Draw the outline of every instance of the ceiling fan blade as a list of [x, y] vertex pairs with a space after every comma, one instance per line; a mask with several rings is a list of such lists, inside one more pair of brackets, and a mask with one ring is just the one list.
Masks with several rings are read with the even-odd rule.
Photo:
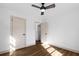
[[46, 9], [55, 8], [56, 5], [54, 4], [50, 4], [52, 5], [46, 6]]
[[41, 12], [41, 15], [44, 15], [44, 12]]
[[32, 4], [32, 6], [40, 9], [40, 7]]

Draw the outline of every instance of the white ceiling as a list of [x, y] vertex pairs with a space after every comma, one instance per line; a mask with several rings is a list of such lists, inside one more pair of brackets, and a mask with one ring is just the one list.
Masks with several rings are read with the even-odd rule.
[[[34, 14], [35, 15], [36, 14], [36, 15], [40, 15], [40, 10], [31, 6], [32, 5], [32, 3], [0, 3], [0, 6], [1, 8], [7, 8], [16, 12], [21, 13], [21, 14], [31, 15], [32, 14], [33, 15]], [[54, 15], [56, 12], [57, 14], [61, 14], [61, 13], [67, 12], [69, 10], [72, 9], [73, 10], [74, 8], [79, 9], [79, 4], [78, 3], [56, 3], [56, 8], [52, 8], [52, 9], [46, 10], [45, 15], [50, 15], [51, 16]], [[38, 3], [38, 4], [36, 3], [36, 5], [40, 6], [41, 4]], [[47, 5], [50, 5], [50, 3], [47, 3], [45, 4], [47, 6]], [[33, 3], [33, 4], [35, 4]]]
[[[38, 13], [39, 14], [40, 13], [40, 10], [31, 6], [32, 5], [32, 3], [0, 3], [0, 7], [5, 8], [15, 11], [15, 12], [18, 12], [21, 13], [22, 12], [22, 13], [28, 13], [28, 12], [31, 13], [31, 12], [36, 12], [33, 14]], [[35, 5], [41, 6], [41, 4], [38, 3], [38, 4], [37, 3]], [[46, 5], [48, 5], [47, 3]], [[34, 3], [33, 4], [34, 4]]]

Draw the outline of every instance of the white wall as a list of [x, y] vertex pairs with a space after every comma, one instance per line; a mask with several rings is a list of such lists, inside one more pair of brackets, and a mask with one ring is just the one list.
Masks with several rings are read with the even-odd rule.
[[[38, 21], [40, 22], [39, 18], [40, 19], [40, 16], [37, 16], [38, 14], [36, 13], [37, 11], [33, 10], [29, 8], [30, 5], [28, 4], [26, 6], [28, 6], [28, 8], [25, 9], [23, 6], [23, 5], [20, 7], [20, 4], [19, 5], [18, 4], [11, 4], [11, 5], [8, 5], [8, 4], [0, 4], [0, 53], [1, 51], [5, 51], [9, 49], [9, 43], [10, 43], [10, 39], [9, 38], [10, 37], [10, 18], [11, 16], [17, 16], [18, 17], [26, 18], [27, 21], [26, 21], [26, 48], [27, 46], [30, 46], [35, 44], [35, 22]], [[28, 5], [29, 5], [29, 6]], [[8, 6], [9, 6], [9, 7]], [[17, 6], [17, 7], [16, 7]], [[22, 9], [21, 8], [22, 8]], [[23, 8], [24, 8], [24, 9]], [[34, 11], [34, 12], [33, 11]]]
[[75, 3], [71, 4], [66, 4], [68, 3], [64, 4], [56, 4], [56, 8], [55, 9], [54, 8], [52, 12], [52, 10], [49, 11], [53, 13], [49, 14], [50, 15], [52, 16], [49, 16], [48, 21], [47, 19], [49, 26], [49, 30], [48, 37], [47, 41], [53, 45], [55, 45], [61, 47], [70, 49], [74, 50], [79, 51], [79, 4], [73, 4]]
[[[47, 27], [49, 27], [48, 31], [49, 29], [48, 33], [48, 37], [47, 41], [53, 45], [59, 46], [62, 47], [68, 48], [79, 51], [79, 45], [78, 47], [79, 39], [79, 22], [78, 24], [79, 20], [78, 21], [79, 17], [79, 4], [56, 4], [56, 8], [48, 10], [45, 12], [45, 16], [41, 17], [39, 16], [40, 14], [37, 9], [32, 9], [29, 4], [25, 5], [26, 6], [21, 8], [20, 7], [18, 8], [17, 9], [16, 4], [12, 4], [14, 5], [8, 5], [9, 6], [11, 7], [6, 7], [6, 8], [1, 5], [0, 6], [1, 7], [0, 10], [0, 51], [4, 51], [9, 49], [9, 44], [10, 28], [10, 16], [14, 16], [13, 15], [20, 17], [26, 18], [27, 22], [26, 27], [27, 25], [26, 30], [27, 28], [26, 32], [27, 30], [26, 37], [27, 35], [26, 40], [26, 44], [27, 46], [34, 45], [35, 43], [35, 22], [38, 21], [40, 22], [41, 19], [47, 21], [49, 26]], [[22, 9], [26, 7], [27, 6], [29, 7], [25, 9]], [[7, 4], [6, 5], [2, 4], [5, 6], [7, 6]]]
[[9, 19], [10, 21], [8, 10], [6, 13], [6, 10], [1, 8], [0, 9], [0, 51], [3, 51], [9, 49], [9, 35], [10, 31], [9, 33], [10, 29], [9, 30], [10, 27], [10, 23]]

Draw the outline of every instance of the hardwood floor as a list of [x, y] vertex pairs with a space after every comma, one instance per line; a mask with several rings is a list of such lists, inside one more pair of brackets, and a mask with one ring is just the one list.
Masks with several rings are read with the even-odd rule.
[[[69, 51], [59, 48], [58, 48], [54, 46], [43, 44], [39, 44], [32, 46], [20, 49], [15, 51], [11, 56], [79, 56], [79, 54], [77, 53], [76, 53]], [[5, 54], [0, 54], [0, 56], [10, 56], [9, 53], [3, 53]]]

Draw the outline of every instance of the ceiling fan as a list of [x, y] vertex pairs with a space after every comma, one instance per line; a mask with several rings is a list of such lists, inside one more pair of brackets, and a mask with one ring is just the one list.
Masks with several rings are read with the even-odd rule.
[[46, 6], [44, 6], [45, 3], [41, 3], [42, 6], [40, 7], [36, 5], [32, 4], [32, 6], [37, 8], [41, 10], [41, 15], [44, 15], [44, 13], [46, 9], [55, 8], [55, 6], [57, 5], [53, 4]]

